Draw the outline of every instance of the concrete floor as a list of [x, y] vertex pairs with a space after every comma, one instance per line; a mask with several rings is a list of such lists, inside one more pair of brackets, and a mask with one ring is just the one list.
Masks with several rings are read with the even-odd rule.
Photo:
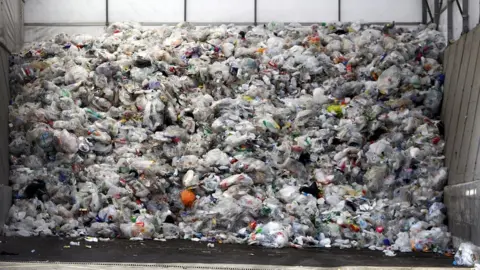
[[334, 270], [378, 270], [382, 269], [397, 270], [409, 270], [413, 269], [418, 270], [426, 270], [451, 269], [449, 268], [437, 268], [415, 267], [390, 267], [386, 268], [382, 267], [355, 267], [351, 266], [341, 267], [284, 267], [272, 266], [268, 267], [264, 266], [238, 265], [231, 266], [217, 265], [207, 265], [189, 264], [175, 265], [157, 266], [151, 265], [139, 266], [117, 265], [82, 265], [41, 263], [43, 264], [33, 263], [26, 264], [24, 263], [4, 263], [0, 262], [0, 269], [31, 270], [33, 269], [38, 270], [76, 270], [80, 269], [85, 270], [116, 270], [120, 269], [137, 270], [149, 270], [153, 269], [168, 270], [176, 269], [189, 270], [210, 269], [214, 269], [218, 270], [222, 269], [229, 270], [280, 270], [278, 269], [287, 270], [327, 270], [325, 269]]
[[[1, 254], [12, 253], [16, 255], [0, 255], [0, 269], [45, 269], [38, 262], [50, 262], [48, 269], [150, 269], [210, 269], [296, 269], [301, 266], [303, 270], [312, 267], [316, 269], [425, 269], [431, 267], [446, 269], [452, 266], [453, 258], [431, 253], [400, 253], [395, 257], [386, 257], [382, 252], [365, 250], [313, 249], [294, 249], [290, 248], [278, 249], [268, 249], [260, 247], [243, 245], [217, 244], [212, 248], [207, 247], [207, 243], [202, 243], [179, 240], [173, 240], [165, 242], [150, 241], [136, 242], [118, 239], [108, 242], [88, 243], [83, 240], [79, 241], [81, 246], [71, 246], [67, 248], [71, 240], [56, 238], [41, 238], [3, 238], [0, 247]], [[104, 265], [87, 265], [78, 263], [96, 264], [101, 263]], [[60, 268], [58, 263], [67, 263]], [[29, 264], [14, 264], [27, 262]], [[84, 245], [91, 245], [90, 249]]]

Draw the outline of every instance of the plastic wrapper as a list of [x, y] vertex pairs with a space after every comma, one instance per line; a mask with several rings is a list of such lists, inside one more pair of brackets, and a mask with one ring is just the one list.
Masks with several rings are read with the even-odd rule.
[[256, 232], [251, 234], [249, 238], [249, 244], [260, 243], [266, 247], [277, 248], [281, 248], [287, 246], [288, 244], [289, 232], [284, 228], [283, 228], [282, 224], [275, 222], [270, 222], [260, 227], [256, 231]]
[[467, 266], [471, 267], [477, 265], [479, 262], [479, 255], [480, 249], [476, 246], [471, 243], [466, 242], [468, 243], [462, 243], [459, 247], [457, 253], [455, 254], [454, 261], [454, 265], [459, 266]]
[[397, 91], [397, 87], [398, 87], [401, 81], [401, 73], [399, 68], [396, 65], [392, 66], [388, 69], [383, 72], [378, 79], [377, 84], [378, 90], [379, 88], [380, 93], [385, 94], [391, 94], [392, 91]]

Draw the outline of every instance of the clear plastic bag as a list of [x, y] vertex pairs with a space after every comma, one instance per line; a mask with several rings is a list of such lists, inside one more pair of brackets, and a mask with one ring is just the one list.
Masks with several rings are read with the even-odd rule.
[[75, 83], [79, 81], [84, 81], [87, 79], [88, 75], [88, 74], [87, 70], [80, 66], [76, 66], [78, 65], [72, 67], [68, 70], [67, 71], [65, 75], [65, 84], [71, 84]]
[[63, 131], [57, 132], [55, 134], [57, 148], [66, 153], [75, 153], [77, 152], [79, 148], [78, 139], [75, 135], [70, 133], [66, 130], [61, 130]]
[[395, 93], [398, 91], [398, 87], [400, 84], [402, 79], [401, 76], [401, 71], [397, 66], [393, 65], [382, 73], [378, 79], [377, 83], [377, 87], [382, 94], [390, 95]]
[[479, 253], [480, 252], [479, 248], [474, 245], [471, 243], [462, 243], [459, 247], [457, 253], [456, 252], [454, 259], [455, 257], [454, 265], [459, 266], [467, 266], [471, 267], [478, 263]]

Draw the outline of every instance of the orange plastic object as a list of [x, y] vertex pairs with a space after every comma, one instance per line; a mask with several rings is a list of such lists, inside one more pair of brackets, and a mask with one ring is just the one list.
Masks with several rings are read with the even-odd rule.
[[183, 190], [180, 195], [182, 202], [186, 207], [191, 207], [195, 201], [196, 199], [196, 195], [190, 190]]

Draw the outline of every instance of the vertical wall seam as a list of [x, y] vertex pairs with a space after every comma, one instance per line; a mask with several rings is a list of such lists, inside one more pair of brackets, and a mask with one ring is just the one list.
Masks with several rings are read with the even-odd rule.
[[338, 20], [340, 23], [342, 19], [341, 14], [341, 7], [342, 3], [341, 0], [338, 0]]
[[257, 26], [258, 20], [257, 16], [259, 15], [257, 15], [258, 9], [257, 11], [258, 5], [257, 0], [254, 0], [254, 25]]
[[109, 0], [105, 0], [106, 10], [105, 23], [107, 28], [109, 25]]

